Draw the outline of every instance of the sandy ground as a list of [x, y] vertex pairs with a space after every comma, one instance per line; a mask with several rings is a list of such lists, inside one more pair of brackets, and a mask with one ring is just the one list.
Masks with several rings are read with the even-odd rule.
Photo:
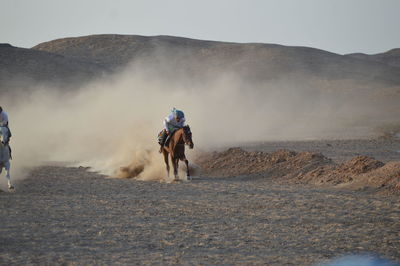
[[379, 139], [337, 140], [320, 140], [298, 141], [280, 141], [256, 143], [250, 143], [242, 146], [247, 150], [252, 151], [272, 152], [281, 149], [294, 150], [298, 152], [307, 151], [318, 152], [330, 158], [336, 162], [341, 163], [354, 157], [360, 155], [370, 156], [385, 163], [392, 161], [400, 161], [400, 138], [377, 138]]
[[[130, 179], [110, 179], [82, 168], [71, 168], [52, 166], [44, 166], [33, 170], [28, 178], [17, 183], [17, 191], [13, 193], [0, 192], [0, 264], [28, 264], [237, 264], [308, 265], [346, 254], [376, 254], [394, 261], [400, 261], [400, 198], [396, 196], [382, 196], [371, 193], [305, 185], [286, 184], [271, 178], [256, 178], [251, 175], [221, 178], [198, 176], [192, 181], [172, 184], [137, 181]], [[243, 148], [266, 151], [287, 148], [299, 151], [303, 149], [322, 152], [336, 160], [344, 160], [353, 157], [355, 153], [366, 154], [386, 162], [400, 157], [395, 150], [400, 150], [399, 142], [375, 141], [287, 142], [247, 145]]]

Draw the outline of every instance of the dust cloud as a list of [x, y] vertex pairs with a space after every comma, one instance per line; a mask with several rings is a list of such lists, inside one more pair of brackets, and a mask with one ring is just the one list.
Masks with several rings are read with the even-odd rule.
[[195, 156], [196, 150], [206, 150], [218, 147], [253, 141], [359, 137], [371, 136], [371, 119], [377, 119], [376, 109], [371, 108], [370, 103], [354, 97], [349, 93], [324, 91], [319, 88], [313, 88], [297, 80], [274, 81], [260, 83], [250, 82], [233, 73], [221, 71], [209, 79], [193, 79], [170, 69], [168, 75], [158, 72], [152, 64], [147, 65], [142, 62], [130, 66], [120, 73], [101, 78], [87, 85], [69, 92], [52, 87], [35, 85], [32, 93], [24, 94], [12, 99], [1, 98], [1, 105], [10, 115], [10, 126], [13, 133], [12, 144], [14, 158], [12, 165], [14, 179], [22, 178], [29, 167], [52, 162], [65, 162], [70, 165], [90, 166], [95, 170], [112, 177], [135, 177], [144, 180], [159, 180], [166, 176], [165, 168], [162, 156], [158, 153], [157, 134], [162, 128], [162, 122], [173, 107], [183, 110], [193, 133], [195, 151], [187, 150], [189, 161]]

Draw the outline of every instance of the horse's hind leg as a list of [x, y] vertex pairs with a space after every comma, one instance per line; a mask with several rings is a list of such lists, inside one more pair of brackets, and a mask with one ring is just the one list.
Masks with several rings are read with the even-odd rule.
[[9, 189], [13, 189], [14, 188], [11, 182], [10, 169], [10, 162], [8, 162], [4, 164], [6, 172], [6, 177], [8, 181], [8, 185]]

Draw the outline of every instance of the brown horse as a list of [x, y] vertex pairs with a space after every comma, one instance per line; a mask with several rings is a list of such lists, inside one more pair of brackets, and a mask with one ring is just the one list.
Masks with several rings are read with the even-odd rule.
[[189, 146], [190, 149], [193, 149], [194, 145], [192, 139], [192, 134], [189, 126], [186, 126], [177, 130], [176, 130], [170, 138], [168, 145], [163, 147], [162, 153], [163, 153], [165, 164], [166, 162], [166, 169], [169, 178], [169, 172], [170, 168], [169, 163], [168, 154], [170, 154], [173, 166], [174, 172], [174, 181], [179, 180], [178, 175], [178, 164], [180, 159], [185, 162], [187, 170], [187, 177], [191, 180], [189, 169], [188, 161], [185, 155], [185, 144]]

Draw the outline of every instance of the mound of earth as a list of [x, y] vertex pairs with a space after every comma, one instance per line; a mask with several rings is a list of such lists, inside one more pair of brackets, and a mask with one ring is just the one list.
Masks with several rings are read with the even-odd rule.
[[290, 150], [279, 150], [273, 153], [257, 152], [249, 152], [239, 148], [231, 148], [222, 152], [216, 152], [199, 156], [196, 161], [201, 166], [203, 174], [222, 177], [244, 175], [265, 172], [274, 177], [298, 177], [319, 167], [327, 166], [332, 164], [332, 161], [319, 153], [305, 152], [298, 153]]
[[339, 165], [335, 164], [332, 165], [319, 167], [305, 174], [302, 178], [307, 181], [313, 183], [318, 184], [327, 183], [337, 185], [337, 184], [348, 183], [358, 178], [361, 174], [369, 172], [378, 168], [384, 166], [384, 163], [367, 156], [357, 156], [352, 159]]
[[377, 188], [381, 190], [387, 194], [395, 194], [400, 193], [400, 162], [393, 162], [388, 163], [381, 167], [380, 167], [375, 170], [359, 175], [357, 179], [350, 185], [354, 188], [361, 188], [365, 185], [363, 184], [367, 184], [371, 187]]
[[199, 156], [196, 161], [201, 167], [204, 175], [219, 177], [240, 176], [254, 174], [260, 174], [264, 177], [278, 178], [288, 180], [297, 183], [336, 185], [343, 187], [356, 188], [356, 189], [375, 188], [383, 192], [400, 193], [400, 162], [390, 162], [386, 164], [368, 156], [358, 156], [341, 164], [337, 164], [320, 153], [308, 152], [298, 152], [287, 150], [279, 150], [272, 153], [258, 152], [249, 152], [239, 148], [231, 148], [222, 152], [215, 152]]

